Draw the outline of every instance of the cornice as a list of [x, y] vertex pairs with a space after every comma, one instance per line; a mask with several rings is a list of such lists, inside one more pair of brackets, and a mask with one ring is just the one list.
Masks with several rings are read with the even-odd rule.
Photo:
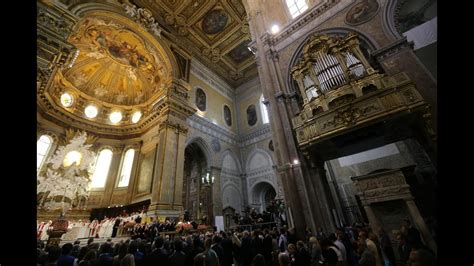
[[77, 17], [63, 7], [54, 5], [51, 7], [46, 6], [39, 1], [37, 4], [37, 29], [41, 31], [45, 32], [56, 39], [65, 41], [69, 36], [74, 26], [77, 21]]
[[274, 173], [273, 167], [271, 166], [265, 166], [267, 167], [263, 167], [249, 171], [247, 173], [247, 178], [249, 179], [253, 177], [260, 176], [267, 174], [269, 174], [273, 175]]
[[192, 128], [206, 134], [216, 138], [231, 145], [236, 146], [238, 145], [237, 137], [235, 133], [232, 132], [225, 128], [219, 126], [206, 119], [195, 114], [187, 118], [187, 125]]
[[372, 56], [373, 56], [379, 60], [382, 60], [388, 57], [390, 57], [396, 54], [402, 50], [405, 49], [410, 48], [408, 49], [413, 49], [414, 43], [412, 42], [408, 42], [408, 41], [405, 35], [404, 37], [382, 48], [372, 52]]
[[272, 185], [276, 185], [275, 175], [272, 172], [271, 174], [261, 175], [262, 176], [248, 177], [247, 180], [247, 186], [248, 188], [252, 188], [254, 185], [260, 181], [267, 181], [271, 183]]
[[270, 139], [271, 137], [271, 129], [270, 124], [265, 124], [260, 127], [260, 128], [253, 132], [246, 135], [241, 136], [239, 139], [239, 147], [242, 148], [259, 142], [266, 139]]
[[239, 87], [236, 91], [236, 101], [238, 102], [246, 99], [254, 95], [259, 95], [263, 93], [260, 82], [259, 78], [257, 77], [251, 81], [246, 83], [242, 86]]
[[233, 177], [238, 178], [240, 179], [241, 177], [241, 173], [237, 171], [225, 168], [222, 168], [221, 172], [221, 176], [225, 176], [224, 175], [228, 177], [229, 176]]
[[265, 124], [255, 131], [243, 136], [237, 135], [227, 129], [213, 123], [207, 119], [194, 114], [187, 119], [187, 124], [189, 127], [199, 131], [203, 133], [216, 138], [231, 145], [236, 146], [240, 148], [246, 147], [255, 143], [271, 138], [271, 128], [269, 124]]
[[201, 79], [203, 81], [218, 92], [231, 100], [235, 100], [235, 93], [230, 85], [197, 60], [191, 60], [191, 65], [190, 72]]

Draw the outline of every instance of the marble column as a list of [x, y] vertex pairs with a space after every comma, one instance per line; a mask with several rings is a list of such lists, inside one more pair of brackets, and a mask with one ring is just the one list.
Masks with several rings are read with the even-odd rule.
[[422, 238], [427, 246], [436, 253], [437, 253], [437, 246], [426, 225], [415, 203], [412, 199], [407, 199], [409, 200], [405, 200], [409, 212], [411, 216], [415, 223], [416, 228], [418, 229], [420, 233]]
[[133, 197], [134, 191], [136, 191], [137, 182], [140, 164], [141, 162], [142, 153], [140, 152], [141, 148], [141, 144], [137, 144], [131, 147], [135, 149], [135, 154], [133, 160], [132, 170], [130, 174], [130, 178], [128, 186], [126, 200], [125, 199], [125, 204], [130, 204]]
[[180, 217], [183, 213], [183, 204], [182, 200], [185, 144], [186, 137], [188, 130], [186, 124], [186, 119], [196, 111], [190, 106], [189, 99], [189, 93], [192, 87], [182, 80], [174, 78], [166, 89], [162, 91], [163, 95], [163, 100], [161, 100], [153, 106], [153, 111], [158, 113], [160, 123], [157, 130], [150, 139], [155, 139], [156, 143], [156, 158], [154, 164], [151, 201], [149, 212], [153, 216], [159, 216]]
[[116, 187], [118, 175], [120, 170], [120, 164], [123, 152], [123, 147], [114, 147], [112, 150], [113, 153], [111, 162], [110, 164], [108, 173], [104, 189], [104, 194], [103, 199], [101, 205], [101, 207], [107, 207], [111, 205], [112, 203], [113, 192], [115, 187]]
[[308, 195], [309, 199], [313, 204], [310, 205], [313, 211], [313, 219], [317, 227], [321, 227], [327, 232], [334, 232], [336, 228], [331, 218], [332, 216], [330, 205], [328, 201], [328, 191], [325, 191], [325, 187], [323, 183], [325, 178], [324, 170], [322, 162], [313, 162], [315, 166], [308, 170], [310, 174], [307, 178], [308, 182], [308, 187], [312, 187], [308, 191]]
[[150, 209], [155, 215], [162, 216], [180, 216], [183, 210], [182, 196], [183, 182], [184, 156], [185, 135], [188, 130], [181, 125], [166, 121], [159, 126], [159, 139], [157, 147], [157, 159], [155, 162], [153, 177], [151, 202]]
[[370, 224], [370, 226], [372, 230], [375, 234], [379, 234], [377, 233], [381, 227], [380, 221], [379, 221], [372, 208], [369, 203], [368, 205], [364, 205], [364, 209], [365, 211]]
[[221, 168], [215, 167], [211, 167], [211, 176], [214, 180], [213, 187], [212, 185], [213, 208], [213, 212], [214, 216], [222, 216], [222, 203], [221, 182]]

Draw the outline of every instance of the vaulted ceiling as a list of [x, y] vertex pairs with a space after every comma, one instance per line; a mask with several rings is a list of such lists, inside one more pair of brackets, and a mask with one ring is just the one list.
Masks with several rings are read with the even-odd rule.
[[235, 87], [257, 76], [256, 62], [253, 54], [248, 50], [247, 45], [251, 40], [246, 12], [241, 0], [163, 0], [159, 1], [151, 0], [134, 0], [133, 4], [151, 10], [156, 20], [163, 28], [174, 36], [176, 44], [188, 52], [230, 84]]

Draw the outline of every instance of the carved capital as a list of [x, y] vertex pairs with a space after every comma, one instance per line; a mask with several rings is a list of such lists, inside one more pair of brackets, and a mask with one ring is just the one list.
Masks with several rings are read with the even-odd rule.
[[281, 102], [285, 100], [285, 96], [283, 92], [278, 92], [274, 94], [276, 100], [277, 98], [277, 101]]
[[159, 131], [163, 130], [164, 129], [173, 129], [178, 134], [187, 134], [188, 130], [188, 127], [178, 122], [176, 122], [170, 121], [169, 119], [164, 121], [159, 125]]
[[278, 61], [279, 59], [279, 55], [277, 51], [273, 49], [271, 49], [266, 52], [267, 58], [272, 60], [274, 61]]

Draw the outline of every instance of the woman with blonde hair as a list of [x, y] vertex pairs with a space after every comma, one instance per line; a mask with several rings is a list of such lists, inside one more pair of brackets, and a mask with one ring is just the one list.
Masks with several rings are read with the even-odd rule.
[[319, 242], [315, 236], [313, 236], [309, 238], [309, 253], [311, 257], [311, 266], [318, 265], [321, 260], [322, 252]]

